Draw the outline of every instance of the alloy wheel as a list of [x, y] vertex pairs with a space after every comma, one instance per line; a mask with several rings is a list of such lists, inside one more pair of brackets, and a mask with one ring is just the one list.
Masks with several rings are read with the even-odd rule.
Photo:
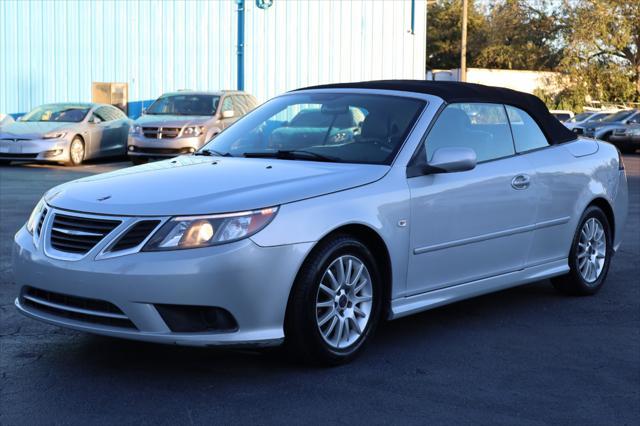
[[343, 255], [334, 260], [325, 271], [320, 282], [316, 297], [316, 322], [321, 335], [325, 342], [334, 349], [344, 349], [354, 344], [361, 337], [369, 322], [371, 315], [373, 303], [373, 290], [370, 273], [363, 261], [352, 255]]
[[580, 274], [585, 281], [590, 284], [595, 282], [600, 276], [604, 268], [606, 258], [607, 244], [604, 227], [598, 219], [591, 217], [584, 224], [581, 230], [577, 250], [577, 263]]
[[76, 165], [81, 163], [84, 157], [84, 145], [80, 140], [76, 139], [72, 141], [70, 148], [70, 155], [72, 163]]

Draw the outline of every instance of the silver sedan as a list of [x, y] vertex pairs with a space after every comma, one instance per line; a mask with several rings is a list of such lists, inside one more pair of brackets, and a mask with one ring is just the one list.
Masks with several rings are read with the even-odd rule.
[[626, 174], [617, 150], [607, 143], [577, 136], [552, 117], [539, 99], [519, 92], [461, 83], [384, 81], [330, 86], [296, 91], [274, 98], [239, 120], [195, 154], [76, 180], [48, 191], [15, 237], [13, 271], [20, 292], [14, 304], [27, 316], [64, 327], [123, 338], [182, 345], [270, 346], [284, 343], [301, 358], [325, 364], [343, 363], [356, 356], [371, 339], [379, 322], [549, 277], [560, 292], [578, 295], [594, 294], [603, 286], [626, 221], [628, 200]]
[[40, 106], [23, 116], [17, 121], [0, 127], [0, 162], [5, 164], [11, 161], [36, 161], [59, 162], [69, 165], [78, 165], [86, 160], [100, 157], [126, 155], [126, 143], [129, 128], [132, 122], [122, 111], [111, 105], [88, 103], [60, 103]]

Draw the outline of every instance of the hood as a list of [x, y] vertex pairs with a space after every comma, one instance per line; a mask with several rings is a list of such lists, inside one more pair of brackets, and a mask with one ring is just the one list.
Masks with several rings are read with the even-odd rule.
[[0, 138], [11, 138], [16, 137], [30, 139], [39, 139], [43, 135], [50, 132], [67, 128], [80, 124], [81, 123], [57, 122], [22, 122], [18, 121], [3, 125], [0, 131]]
[[176, 158], [84, 178], [55, 187], [46, 194], [46, 201], [54, 207], [88, 213], [120, 215], [161, 216], [222, 213], [250, 210], [284, 204], [371, 183], [383, 177], [390, 167], [382, 165], [347, 164], [292, 160], [232, 158], [192, 156], [182, 156]]
[[172, 115], [161, 115], [145, 114], [136, 119], [134, 124], [147, 126], [160, 127], [164, 126], [171, 127], [182, 127], [186, 125], [204, 125], [215, 118], [212, 116], [194, 116]]

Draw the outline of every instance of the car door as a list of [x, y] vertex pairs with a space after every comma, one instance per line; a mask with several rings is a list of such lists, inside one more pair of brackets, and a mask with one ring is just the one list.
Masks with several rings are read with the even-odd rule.
[[506, 106], [512, 129], [516, 151], [518, 155], [529, 160], [535, 169], [534, 173], [539, 195], [535, 229], [527, 262], [530, 267], [562, 259], [567, 257], [575, 229], [575, 224], [571, 221], [578, 198], [588, 183], [588, 177], [581, 173], [575, 173], [571, 168], [577, 159], [564, 145], [550, 145], [546, 137], [535, 121], [524, 111], [514, 107]]
[[118, 131], [114, 132], [115, 136], [112, 147], [113, 154], [126, 153], [126, 147], [129, 129], [130, 125], [130, 121], [126, 115], [119, 109], [115, 107], [109, 107], [111, 113], [113, 117], [113, 126]]
[[504, 106], [499, 104], [458, 103], [448, 105], [440, 114], [416, 157], [418, 161], [431, 158], [437, 149], [445, 147], [470, 147], [476, 152], [478, 163], [473, 170], [453, 173], [435, 173], [407, 178], [411, 196], [410, 237], [410, 257], [408, 271], [407, 296], [511, 272], [524, 268], [532, 238], [532, 229], [536, 216], [537, 194], [532, 165], [526, 157], [516, 155]]
[[116, 146], [118, 142], [118, 133], [119, 131], [118, 124], [113, 115], [107, 106], [101, 106], [94, 111], [93, 115], [99, 119], [97, 120], [93, 119], [91, 129], [91, 141], [93, 153], [93, 156], [103, 156], [111, 154], [116, 150]]

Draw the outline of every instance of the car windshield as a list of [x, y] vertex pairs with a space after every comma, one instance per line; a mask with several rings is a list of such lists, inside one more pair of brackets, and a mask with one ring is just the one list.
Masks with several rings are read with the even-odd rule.
[[178, 94], [176, 95], [170, 95], [162, 96], [156, 100], [153, 104], [146, 109], [146, 114], [157, 115], [176, 115], [199, 116], [211, 116], [216, 113], [220, 97], [215, 95], [210, 95]]
[[202, 148], [200, 155], [219, 155], [239, 157], [272, 157], [285, 159], [376, 164], [390, 164], [401, 146], [426, 103], [419, 99], [395, 96], [336, 93], [311, 94], [307, 93], [295, 93], [272, 99], [235, 123]]
[[624, 110], [610, 115], [606, 117], [601, 120], [603, 122], [617, 122], [625, 120], [627, 118], [632, 115], [635, 111], [636, 110]]
[[61, 105], [44, 105], [36, 108], [27, 114], [21, 117], [20, 121], [25, 122], [81, 122], [86, 116], [90, 109], [88, 106], [68, 105]]

